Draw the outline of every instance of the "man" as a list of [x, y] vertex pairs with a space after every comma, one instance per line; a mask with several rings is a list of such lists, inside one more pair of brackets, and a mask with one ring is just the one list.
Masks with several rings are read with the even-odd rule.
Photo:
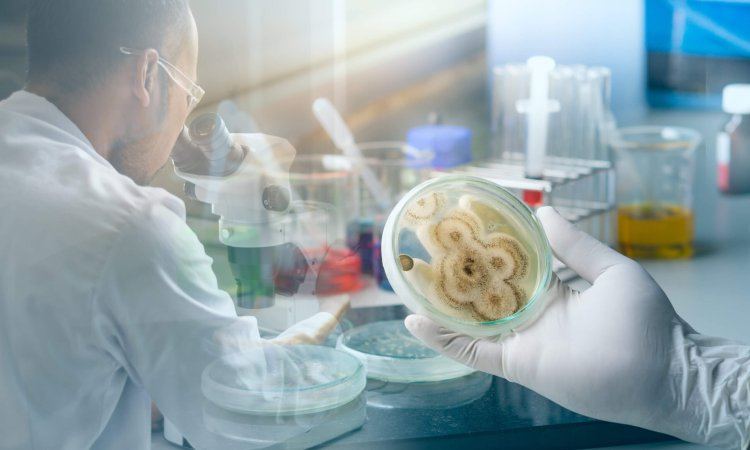
[[[201, 97], [195, 82], [198, 34], [185, 0], [31, 0], [28, 32], [29, 68], [27, 89], [0, 103], [0, 280], [0, 449], [137, 449], [149, 447], [149, 395], [197, 448], [234, 448], [233, 444], [207, 431], [201, 417], [200, 375], [205, 366], [230, 350], [260, 342], [254, 318], [236, 318], [230, 298], [217, 288], [207, 255], [184, 221], [184, 204], [166, 192], [144, 186], [164, 163], [188, 112]], [[419, 316], [407, 318], [407, 326], [430, 346], [472, 366], [517, 381], [578, 412], [662, 431], [690, 440], [734, 448], [747, 447], [750, 421], [750, 352], [748, 346], [698, 334], [677, 316], [663, 293], [639, 266], [573, 228], [549, 208], [538, 211], [555, 254], [594, 285], [582, 294], [554, 282], [548, 309], [533, 323], [496, 341], [472, 339], [446, 330]]]
[[[145, 186], [166, 161], [186, 118], [203, 93], [195, 83], [198, 48], [197, 28], [186, 0], [31, 0], [28, 21], [28, 80], [26, 88], [0, 104], [0, 268], [0, 449], [141, 449], [150, 447], [150, 397], [197, 448], [231, 448], [231, 444], [208, 432], [201, 417], [200, 375], [207, 365], [232, 349], [260, 342], [254, 317], [237, 318], [230, 296], [218, 289], [209, 258], [185, 222], [184, 203], [163, 190]], [[317, 330], [308, 323], [300, 329], [313, 338]], [[324, 313], [313, 324], [333, 319]]]

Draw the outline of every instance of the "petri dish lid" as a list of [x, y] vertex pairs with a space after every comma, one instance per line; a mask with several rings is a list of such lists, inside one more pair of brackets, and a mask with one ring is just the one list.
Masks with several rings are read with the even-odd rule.
[[208, 365], [202, 375], [202, 391], [206, 399], [218, 406], [234, 412], [263, 415], [294, 415], [324, 411], [349, 403], [363, 391], [366, 384], [365, 368], [358, 359], [346, 353], [329, 347], [304, 345], [296, 346], [267, 345], [224, 356]]
[[219, 407], [210, 402], [205, 403], [203, 409], [203, 419], [208, 430], [224, 438], [244, 443], [241, 448], [245, 450], [257, 449], [282, 448], [287, 450], [311, 448], [359, 428], [366, 422], [367, 396], [363, 392], [347, 404], [329, 410], [307, 414], [301, 414], [285, 416], [275, 416], [246, 414], [230, 411]]
[[378, 380], [369, 380], [367, 387], [367, 402], [368, 406], [390, 409], [450, 409], [469, 404], [481, 398], [485, 395], [492, 384], [493, 377], [487, 373], [479, 372], [474, 372], [459, 378], [435, 382], [408, 383], [408, 384], [385, 382]]
[[546, 294], [552, 278], [552, 252], [540, 223], [532, 211], [512, 193], [490, 180], [466, 175], [443, 175], [418, 185], [407, 193], [392, 210], [385, 224], [381, 244], [383, 266], [389, 282], [400, 299], [410, 310], [425, 315], [446, 328], [477, 337], [497, 336], [512, 331], [538, 316], [548, 298]]
[[441, 381], [462, 377], [475, 371], [455, 361], [443, 356], [427, 347], [409, 333], [401, 319], [367, 324], [347, 331], [338, 339], [337, 348], [347, 352], [354, 356], [364, 364], [368, 378], [391, 382], [407, 383]]

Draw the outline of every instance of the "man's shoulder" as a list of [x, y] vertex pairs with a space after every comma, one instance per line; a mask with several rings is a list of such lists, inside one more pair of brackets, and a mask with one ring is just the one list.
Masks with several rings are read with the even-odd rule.
[[104, 252], [128, 230], [135, 228], [145, 231], [157, 230], [166, 224], [177, 229], [186, 217], [184, 203], [165, 189], [140, 186], [128, 177], [118, 172], [96, 152], [83, 134], [59, 111], [44, 99], [22, 92], [0, 103], [0, 166], [0, 206], [14, 213], [0, 218], [0, 229], [10, 236], [32, 231], [43, 234], [61, 245], [72, 242], [84, 242], [93, 249]]
[[0, 205], [10, 206], [14, 213], [13, 224], [55, 224], [47, 230], [62, 240], [76, 241], [84, 237], [92, 244], [94, 237], [105, 240], [117, 239], [117, 235], [133, 227], [147, 229], [141, 224], [147, 222], [152, 226], [154, 221], [185, 221], [185, 207], [183, 201], [163, 188], [140, 186], [127, 177], [91, 158], [80, 149], [68, 143], [60, 142], [45, 142], [43, 150], [22, 144], [13, 155], [5, 152], [5, 164], [0, 169], [0, 187], [7, 185], [7, 189], [0, 189]]
[[100, 182], [105, 189], [97, 192], [92, 211], [105, 224], [110, 225], [112, 233], [131, 235], [135, 232], [135, 238], [142, 238], [146, 240], [153, 236], [162, 236], [164, 231], [185, 226], [185, 207], [183, 201], [164, 189], [156, 187], [146, 187], [135, 184], [129, 178], [122, 176], [116, 177], [110, 176], [104, 176]]

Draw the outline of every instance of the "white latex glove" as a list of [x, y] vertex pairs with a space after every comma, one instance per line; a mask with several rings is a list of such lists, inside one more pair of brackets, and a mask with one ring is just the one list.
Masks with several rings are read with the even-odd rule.
[[547, 309], [532, 323], [494, 340], [472, 338], [443, 328], [423, 316], [411, 315], [405, 321], [408, 329], [428, 346], [467, 365], [523, 385], [575, 412], [599, 419], [627, 424], [669, 434], [685, 440], [718, 447], [746, 449], [750, 432], [750, 346], [698, 334], [677, 315], [663, 291], [641, 266], [580, 231], [546, 206], [537, 212], [556, 256], [593, 286], [583, 292], [574, 291], [554, 277]]

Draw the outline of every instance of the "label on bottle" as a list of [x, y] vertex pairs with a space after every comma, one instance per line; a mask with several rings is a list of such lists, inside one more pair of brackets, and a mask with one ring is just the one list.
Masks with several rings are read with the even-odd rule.
[[729, 135], [725, 132], [719, 132], [717, 136], [716, 146], [717, 164], [717, 183], [719, 188], [723, 191], [729, 190], [729, 185], [730, 181], [729, 176], [729, 168], [731, 153], [731, 141]]

